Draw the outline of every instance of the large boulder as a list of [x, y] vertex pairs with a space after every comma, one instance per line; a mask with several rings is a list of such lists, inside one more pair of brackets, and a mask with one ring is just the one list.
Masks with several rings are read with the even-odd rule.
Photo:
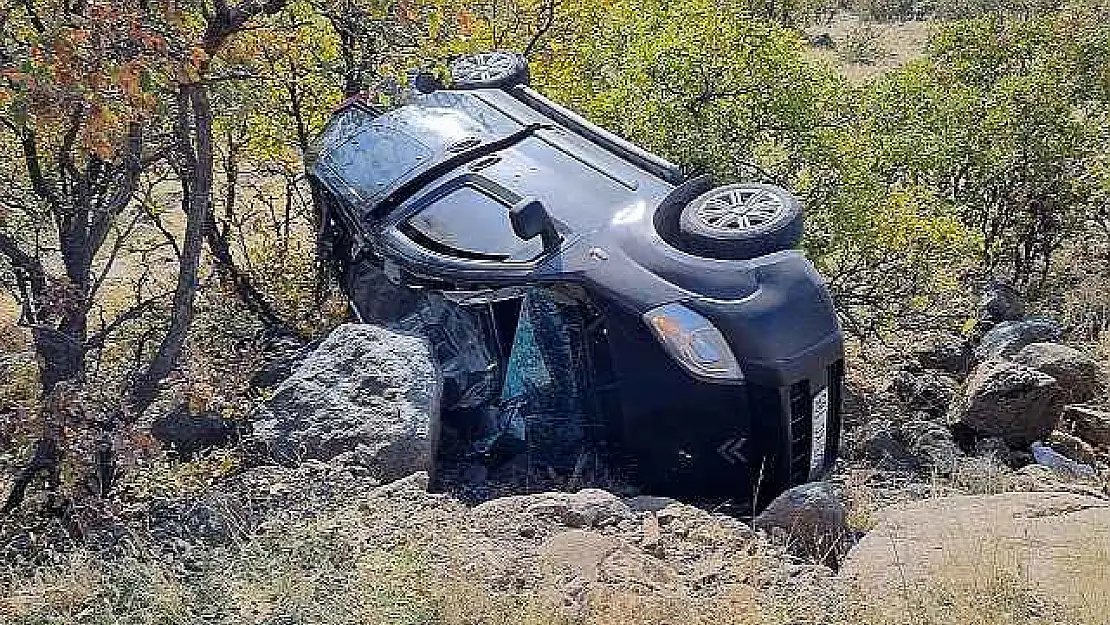
[[798, 486], [788, 490], [772, 501], [754, 520], [755, 527], [774, 535], [779, 534], [786, 538], [790, 547], [799, 555], [816, 560], [836, 560], [838, 548], [849, 534], [846, 509], [834, 487], [829, 482], [815, 482]]
[[930, 499], [886, 508], [881, 514], [878, 525], [850, 551], [840, 572], [854, 582], [862, 595], [861, 599], [898, 622], [911, 611], [923, 592], [954, 597], [975, 597], [975, 589], [983, 589], [984, 579], [1026, 585], [1038, 596], [1081, 612], [1103, 603], [1110, 590], [1110, 576], [1106, 575], [1105, 547], [1110, 536], [1110, 501], [1069, 493], [1040, 492]]
[[1055, 343], [1033, 343], [1024, 347], [1011, 357], [1013, 361], [1023, 364], [1055, 378], [1059, 384], [1065, 399], [1068, 403], [1081, 403], [1094, 399], [1103, 387], [1103, 375], [1097, 362], [1089, 356], [1080, 351], [1067, 346]]
[[985, 334], [974, 351], [975, 361], [980, 363], [993, 359], [1010, 357], [1026, 346], [1034, 343], [1053, 342], [1061, 342], [1064, 333], [1058, 323], [1048, 319], [1030, 319], [1022, 321], [1009, 321], [998, 324]]
[[1059, 386], [1054, 378], [1024, 365], [1001, 360], [993, 360], [979, 365], [969, 379], [965, 394], [954, 403], [950, 415], [951, 420], [959, 422], [981, 435], [1001, 437], [1013, 446], [1026, 446], [1049, 435], [1059, 422], [1064, 402]]
[[426, 338], [369, 325], [349, 324], [337, 327], [317, 349], [299, 364], [291, 376], [279, 385], [256, 419], [253, 437], [271, 457], [280, 462], [296, 462], [306, 459], [329, 460], [341, 455], [366, 468], [378, 479], [386, 482], [420, 471], [432, 472], [439, 433], [439, 404], [441, 380]]

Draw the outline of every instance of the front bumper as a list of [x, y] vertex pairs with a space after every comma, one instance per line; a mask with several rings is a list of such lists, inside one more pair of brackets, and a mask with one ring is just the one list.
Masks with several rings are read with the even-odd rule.
[[843, 339], [824, 288], [806, 271], [770, 277], [752, 296], [731, 302], [697, 299], [682, 302], [710, 319], [726, 338], [741, 364], [745, 380], [742, 384], [726, 384], [696, 379], [666, 352], [644, 322], [615, 304], [606, 309], [608, 347], [612, 356], [620, 414], [619, 437], [622, 452], [647, 484], [655, 491], [762, 505], [788, 487], [823, 477], [835, 461], [840, 432], [843, 371]]

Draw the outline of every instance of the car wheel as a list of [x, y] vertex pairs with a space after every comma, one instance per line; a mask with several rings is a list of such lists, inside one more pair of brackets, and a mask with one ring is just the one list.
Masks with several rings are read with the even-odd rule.
[[529, 81], [529, 72], [527, 62], [522, 55], [507, 51], [492, 51], [461, 56], [450, 63], [449, 69], [453, 87], [457, 89], [491, 89], [495, 88], [508, 89], [518, 85], [527, 85]]
[[800, 203], [792, 194], [778, 187], [759, 184], [734, 184], [717, 188], [695, 199], [683, 209], [679, 219], [679, 237], [683, 246], [693, 253], [723, 259], [750, 259], [794, 247], [800, 241], [803, 231], [803, 216]]

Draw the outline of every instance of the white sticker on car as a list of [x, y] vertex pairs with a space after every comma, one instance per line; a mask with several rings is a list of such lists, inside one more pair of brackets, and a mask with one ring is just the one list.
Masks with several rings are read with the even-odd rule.
[[825, 466], [825, 453], [827, 444], [829, 407], [829, 389], [825, 388], [814, 396], [812, 407], [812, 442], [810, 464], [810, 479], [819, 479]]

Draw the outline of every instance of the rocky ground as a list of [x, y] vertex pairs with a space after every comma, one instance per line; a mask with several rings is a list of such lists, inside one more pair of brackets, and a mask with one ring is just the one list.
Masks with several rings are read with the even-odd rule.
[[[343, 326], [317, 346], [268, 369], [273, 384], [248, 436], [221, 423], [164, 409], [148, 425], [191, 460], [175, 467], [205, 467], [205, 477], [186, 488], [125, 488], [120, 502], [80, 512], [66, 528], [25, 511], [7, 518], [1, 530], [0, 618], [13, 623], [253, 623], [478, 622], [1093, 623], [1110, 622], [1110, 506], [1110, 415], [1105, 396], [1105, 364], [1065, 344], [1067, 330], [1048, 319], [1028, 318], [1013, 295], [1001, 287], [987, 294], [973, 338], [943, 334], [916, 337], [910, 347], [885, 350], [886, 356], [852, 354], [841, 460], [830, 480], [789, 491], [753, 520], [642, 494], [599, 454], [585, 454], [569, 476], [517, 461], [492, 470], [467, 461], [441, 461], [451, 436], [437, 424], [435, 369], [421, 340], [365, 326]], [[198, 441], [238, 444], [229, 452], [200, 452]]]

